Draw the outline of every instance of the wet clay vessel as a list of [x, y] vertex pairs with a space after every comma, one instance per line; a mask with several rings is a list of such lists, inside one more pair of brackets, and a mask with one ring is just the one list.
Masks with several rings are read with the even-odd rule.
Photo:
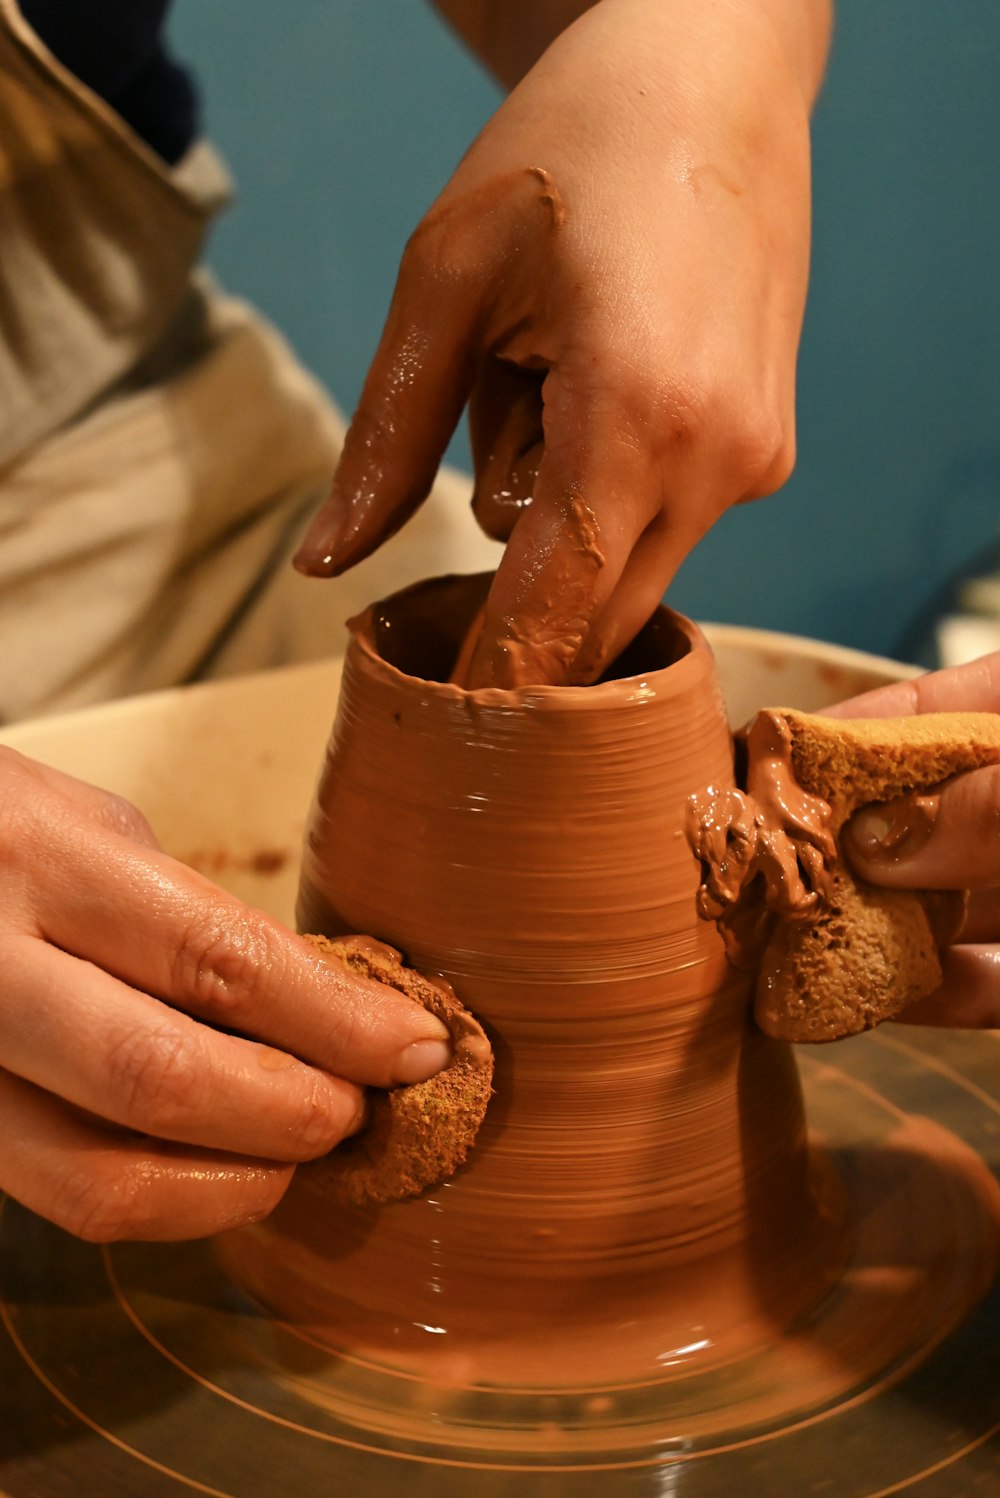
[[[366, 1498], [784, 1498], [956, 1498], [1000, 1489], [1000, 1288], [994, 1280], [1000, 1145], [1000, 1043], [988, 1035], [894, 1027], [799, 1054], [808, 1136], [788, 1051], [751, 1030], [708, 926], [691, 920], [668, 892], [684, 848], [661, 779], [635, 768], [656, 750], [665, 769], [697, 753], [725, 773], [729, 755], [708, 670], [702, 699], [687, 690], [706, 663], [696, 632], [664, 615], [614, 683], [604, 724], [539, 693], [469, 702], [441, 687], [473, 584], [453, 583], [399, 600], [360, 631], [327, 771], [307, 869], [305, 923], [367, 927], [451, 975], [494, 1034], [498, 1086], [482, 1142], [461, 1175], [416, 1202], [369, 1216], [333, 1212], [317, 1171], [300, 1173], [281, 1216], [220, 1242], [84, 1244], [10, 1201], [0, 1203], [0, 1489], [6, 1498], [274, 1498], [364, 1494]], [[138, 737], [126, 755], [118, 704], [64, 721], [56, 764], [136, 799], [178, 856], [199, 847], [294, 849], [339, 672], [311, 667], [131, 703]], [[813, 709], [891, 678], [903, 669], [812, 642], [713, 628], [712, 638], [735, 721], [775, 700]], [[458, 833], [486, 808], [515, 821], [519, 835]], [[342, 768], [355, 788], [354, 812], [332, 787]], [[15, 746], [48, 759], [31, 724]], [[262, 880], [233, 887], [258, 903], [269, 896]], [[424, 722], [436, 755], [412, 753]], [[434, 782], [434, 758], [448, 755], [450, 779]], [[536, 780], [511, 778], [513, 759]]]
[[791, 1052], [749, 1028], [747, 981], [728, 966], [716, 935], [694, 912], [698, 870], [682, 831], [685, 799], [705, 779], [731, 776], [730, 736], [710, 654], [696, 628], [663, 610], [623, 667], [627, 677], [593, 687], [467, 692], [443, 683], [480, 584], [461, 581], [412, 590], [360, 620], [346, 661], [340, 708], [308, 834], [298, 913], [301, 928], [325, 932], [364, 931], [401, 948], [413, 966], [446, 977], [489, 1030], [497, 1052], [496, 1093], [471, 1161], [458, 1177], [421, 1201], [350, 1217], [325, 1202], [322, 1163], [302, 1171], [278, 1216], [241, 1237], [231, 1261], [254, 1293], [290, 1320], [352, 1325], [374, 1351], [485, 1380], [552, 1385], [571, 1357], [579, 1378], [644, 1376], [665, 1355], [701, 1347], [725, 1358], [761, 1332], [756, 1318], [781, 1284], [775, 1314], [796, 1315], [824, 1292], [845, 1251], [836, 1188], [811, 1166]]
[[[732, 783], [731, 739], [709, 649], [695, 625], [662, 608], [606, 680], [593, 687], [463, 691], [446, 681], [488, 578], [434, 580], [384, 602], [355, 622], [334, 729], [310, 821], [297, 915], [301, 930], [366, 933], [399, 948], [423, 972], [444, 976], [487, 1028], [496, 1053], [495, 1096], [468, 1165], [417, 1201], [348, 1211], [325, 1194], [323, 1162], [302, 1169], [275, 1215], [218, 1243], [222, 1269], [261, 1306], [332, 1359], [313, 1394], [360, 1428], [432, 1451], [566, 1459], [584, 1452], [640, 1460], [673, 1432], [709, 1439], [836, 1399], [918, 1356], [987, 1291], [996, 1262], [995, 1185], [979, 1161], [943, 1131], [899, 1124], [901, 1147], [941, 1225], [927, 1262], [912, 1266], [915, 1223], [881, 1188], [884, 1162], [841, 1172], [808, 1135], [793, 1052], [752, 1027], [748, 979], [728, 966], [717, 931], [696, 916], [697, 865], [683, 832], [687, 797], [706, 783]], [[959, 1274], [944, 1247], [961, 1218], [974, 1252]], [[872, 1305], [871, 1267], [910, 1263]]]

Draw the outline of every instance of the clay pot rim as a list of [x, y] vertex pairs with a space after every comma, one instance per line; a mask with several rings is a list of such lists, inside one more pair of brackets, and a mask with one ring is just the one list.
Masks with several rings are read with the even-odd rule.
[[369, 678], [408, 690], [419, 689], [424, 695], [441, 703], [463, 703], [478, 707], [500, 709], [588, 708], [595, 711], [615, 703], [646, 703], [662, 694], [669, 681], [670, 694], [683, 689], [704, 658], [713, 659], [710, 645], [698, 624], [662, 603], [653, 614], [669, 620], [679, 636], [688, 642], [683, 654], [668, 665], [587, 686], [541, 685], [509, 689], [492, 687], [467, 689], [452, 683], [413, 676], [387, 660], [377, 650], [374, 635], [375, 614], [385, 600], [380, 600], [346, 622], [351, 636], [346, 657], [360, 659]]

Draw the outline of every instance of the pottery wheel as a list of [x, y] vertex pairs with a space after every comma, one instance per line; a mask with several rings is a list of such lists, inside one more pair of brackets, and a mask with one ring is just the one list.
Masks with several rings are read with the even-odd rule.
[[[815, 1320], [853, 1318], [859, 1348], [872, 1340], [887, 1303], [910, 1297], [912, 1337], [873, 1377], [839, 1379], [844, 1392], [767, 1420], [756, 1401], [753, 1419], [724, 1428], [711, 1417], [722, 1387], [665, 1360], [663, 1379], [635, 1385], [574, 1389], [570, 1369], [564, 1390], [438, 1390], [353, 1358], [348, 1347], [336, 1357], [260, 1314], [225, 1281], [208, 1244], [91, 1246], [78, 1242], [8, 1201], [0, 1219], [0, 1493], [3, 1497], [174, 1498], [192, 1492], [227, 1498], [325, 1494], [491, 1495], [688, 1495], [693, 1498], [826, 1494], [838, 1498], [957, 1498], [1000, 1491], [1000, 1284], [970, 1298], [969, 1288], [993, 1254], [989, 1214], [969, 1183], [979, 1169], [1000, 1180], [1000, 1054], [987, 1036], [891, 1028], [800, 1057], [810, 1122], [847, 1183], [859, 1228], [853, 1262]], [[774, 1377], [774, 1349], [759, 1354], [758, 1384]], [[865, 1233], [873, 1214], [895, 1224], [888, 1234]], [[838, 1357], [850, 1357], [851, 1338], [840, 1337]], [[973, 1162], [971, 1177], [955, 1158]]]

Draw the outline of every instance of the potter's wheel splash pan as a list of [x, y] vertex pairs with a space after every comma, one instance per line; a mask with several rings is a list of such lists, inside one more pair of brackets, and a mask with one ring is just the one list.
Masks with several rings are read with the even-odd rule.
[[[699, 1377], [696, 1353], [665, 1347], [661, 1376], [637, 1384], [608, 1378], [581, 1389], [572, 1365], [544, 1391], [407, 1380], [265, 1317], [229, 1280], [208, 1244], [86, 1246], [8, 1202], [0, 1214], [0, 1493], [5, 1498], [177, 1498], [191, 1492], [235, 1498], [343, 1494], [579, 1498], [681, 1494], [695, 1498], [831, 1495], [835, 1498], [951, 1498], [1000, 1491], [1000, 1293], [992, 1279], [992, 1198], [1000, 1172], [1000, 1054], [992, 1037], [883, 1027], [878, 1033], [800, 1056], [810, 1125], [845, 1183], [857, 1232], [839, 1286], [790, 1335], [812, 1336], [827, 1391], [819, 1400], [784, 1380], [779, 1347], [752, 1348], [734, 1367]], [[167, 848], [282, 918], [289, 919], [307, 790], [326, 737], [340, 666], [324, 664], [125, 703], [3, 733], [13, 746], [134, 799], [149, 813]], [[890, 664], [805, 641], [724, 627], [709, 630], [732, 717], [739, 722], [759, 703], [779, 700], [813, 708], [904, 673]]]
[[[0, 1453], [3, 1498], [47, 1498], [69, 1493], [107, 1498], [177, 1498], [191, 1492], [237, 1498], [347, 1493], [490, 1497], [518, 1492], [563, 1498], [685, 1494], [693, 1498], [824, 1493], [843, 1498], [885, 1498], [892, 1492], [939, 1498], [995, 1491], [1000, 1472], [999, 1290], [995, 1287], [951, 1326], [980, 1267], [977, 1195], [949, 1148], [1000, 1173], [996, 1051], [990, 1038], [890, 1028], [801, 1059], [809, 1110], [860, 1209], [896, 1223], [881, 1256], [870, 1244], [867, 1262], [850, 1268], [845, 1280], [858, 1300], [860, 1338], [887, 1298], [910, 1295], [914, 1335], [910, 1350], [855, 1387], [847, 1376], [840, 1397], [779, 1418], [689, 1435], [719, 1391], [670, 1374], [643, 1389], [593, 1389], [588, 1396], [480, 1391], [479, 1402], [497, 1421], [493, 1430], [447, 1425], [457, 1391], [415, 1384], [405, 1390], [389, 1371], [343, 1364], [261, 1315], [227, 1283], [207, 1245], [117, 1245], [106, 1250], [77, 1242], [8, 1201], [0, 1218]], [[926, 1304], [913, 1289], [930, 1273], [940, 1288], [936, 1303]], [[773, 1368], [765, 1348], [755, 1361], [762, 1396]], [[754, 1382], [752, 1363], [740, 1375]]]

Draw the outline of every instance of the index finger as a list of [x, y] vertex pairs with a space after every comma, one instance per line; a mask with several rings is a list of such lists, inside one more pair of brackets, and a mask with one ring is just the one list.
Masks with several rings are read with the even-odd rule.
[[33, 913], [40, 935], [67, 952], [91, 962], [127, 984], [208, 1022], [266, 1042], [333, 1074], [358, 1083], [385, 1086], [421, 1080], [436, 1073], [447, 1062], [446, 1030], [435, 1017], [379, 982], [353, 974], [344, 964], [318, 956], [299, 936], [158, 850], [142, 848], [111, 832], [90, 827], [84, 839], [70, 826], [48, 828], [52, 863], [45, 882], [45, 901]]
[[482, 290], [480, 280], [459, 263], [450, 238], [450, 214], [441, 211], [425, 220], [406, 247], [386, 323], [350, 426], [328, 498], [313, 521], [294, 559], [296, 568], [312, 576], [334, 576], [361, 561], [404, 524], [429, 494], [437, 470], [473, 383], [471, 344]]
[[468, 687], [585, 684], [594, 679], [655, 608], [670, 576], [672, 544], [678, 562], [685, 549], [669, 527], [660, 527], [654, 561], [636, 613], [636, 598], [622, 599], [619, 612], [609, 606], [642, 539], [659, 527], [662, 505], [656, 455], [635, 428], [635, 419], [616, 390], [580, 383], [557, 364], [550, 371], [543, 385], [544, 454], [539, 465], [534, 497], [513, 528], [488, 597], [480, 635], [464, 684]]

